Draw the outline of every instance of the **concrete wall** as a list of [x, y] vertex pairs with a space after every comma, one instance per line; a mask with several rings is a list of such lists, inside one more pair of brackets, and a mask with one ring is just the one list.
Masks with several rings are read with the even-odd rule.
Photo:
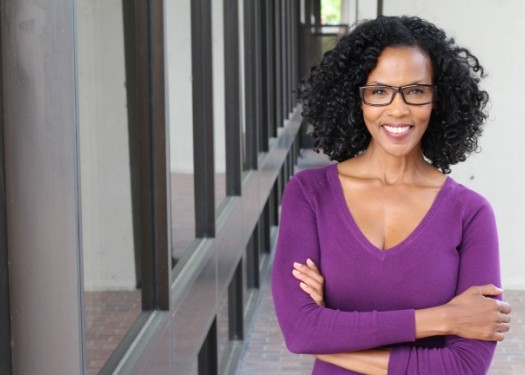
[[523, 85], [525, 84], [525, 71], [520, 67], [524, 56], [522, 45], [525, 38], [525, 28], [521, 27], [525, 14], [525, 3], [521, 0], [464, 0], [460, 1], [452, 0], [437, 1], [425, 0], [384, 0], [384, 15], [416, 15], [435, 23], [454, 37], [458, 43], [470, 49], [479, 58], [489, 76], [481, 83], [491, 96], [489, 107], [490, 116], [480, 143], [483, 152], [471, 156], [466, 162], [453, 167], [452, 177], [484, 195], [491, 203], [495, 210], [499, 229], [503, 284], [506, 289], [525, 289], [525, 274], [522, 269], [525, 264], [525, 252], [520, 248], [525, 241], [525, 233], [522, 229], [525, 224], [525, 178], [521, 165], [521, 151], [525, 129], [519, 116], [520, 110], [524, 105]]

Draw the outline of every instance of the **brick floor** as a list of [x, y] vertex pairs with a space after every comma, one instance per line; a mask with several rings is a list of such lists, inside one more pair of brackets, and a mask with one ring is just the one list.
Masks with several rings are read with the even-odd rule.
[[90, 375], [97, 374], [139, 315], [141, 311], [141, 303], [140, 290], [132, 291], [111, 291], [89, 292], [84, 292], [85, 337], [86, 373]]
[[[260, 301], [256, 316], [249, 330], [246, 340], [242, 359], [235, 375], [302, 375], [310, 373], [313, 362], [312, 356], [304, 355], [297, 355], [289, 353], [284, 344], [282, 335], [278, 326], [273, 306], [269, 282], [270, 278], [268, 274], [261, 288]], [[525, 375], [525, 290], [507, 290], [504, 297], [513, 307], [511, 330], [504, 341], [498, 344], [494, 360], [488, 375]], [[326, 164], [326, 159], [310, 152], [303, 154], [306, 158], [300, 159], [300, 168], [311, 167]]]

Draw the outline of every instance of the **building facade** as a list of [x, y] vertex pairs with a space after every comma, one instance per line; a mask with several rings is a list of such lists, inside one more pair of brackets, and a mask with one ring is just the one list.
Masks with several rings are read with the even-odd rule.
[[[181, 1], [61, 0], [55, 1], [11, 0], [1, 2], [2, 191], [0, 237], [0, 374], [229, 374], [236, 368], [247, 325], [256, 305], [261, 275], [266, 275], [277, 226], [280, 198], [284, 185], [293, 172], [302, 137], [300, 109], [293, 94], [306, 65], [300, 58], [301, 35], [319, 35], [320, 1], [244, 0], [209, 0]], [[309, 59], [318, 58], [321, 52], [311, 48]]]

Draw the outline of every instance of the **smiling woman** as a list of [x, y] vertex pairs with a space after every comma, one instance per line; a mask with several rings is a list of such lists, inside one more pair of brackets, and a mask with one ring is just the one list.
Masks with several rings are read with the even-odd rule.
[[299, 172], [288, 184], [283, 197], [281, 225], [272, 275], [275, 308], [288, 348], [293, 352], [316, 355], [313, 374], [479, 374], [488, 371], [496, 342], [503, 339], [509, 328], [511, 306], [498, 300], [501, 293], [496, 226], [492, 209], [483, 197], [447, 176], [451, 165], [463, 160], [475, 149], [486, 114], [484, 110], [489, 95], [477, 86], [484, 69], [467, 49], [459, 47], [434, 25], [415, 17], [382, 17], [360, 24], [339, 42], [300, 85], [299, 96], [303, 102], [304, 116], [313, 126], [314, 145], [339, 163], [327, 167]]
[[[432, 110], [432, 95], [413, 94], [414, 90], [406, 92], [413, 95], [405, 95], [405, 90], [401, 91], [401, 95], [397, 95], [396, 91], [387, 89], [377, 94], [369, 95], [367, 99], [363, 101], [361, 106], [366, 127], [372, 138], [366, 153], [369, 157], [373, 152], [381, 151], [398, 156], [402, 156], [412, 152], [421, 157], [421, 146], [420, 141], [428, 126]], [[386, 48], [379, 57], [376, 67], [370, 72], [365, 87], [369, 88], [378, 85], [412, 85], [416, 83], [432, 86], [432, 65], [428, 56], [418, 47], [406, 47], [402, 48]], [[411, 98], [415, 96], [421, 100], [414, 104], [407, 103], [407, 97]], [[390, 90], [390, 95], [383, 95], [382, 92], [386, 93]], [[372, 104], [367, 100], [373, 100]], [[432, 93], [431, 89], [426, 91]]]

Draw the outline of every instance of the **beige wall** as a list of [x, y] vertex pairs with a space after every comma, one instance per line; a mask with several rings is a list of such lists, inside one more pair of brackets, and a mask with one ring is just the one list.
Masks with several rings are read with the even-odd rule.
[[118, 0], [82, 0], [77, 3], [78, 77], [79, 99], [80, 150], [82, 233], [82, 244], [84, 275], [84, 286], [86, 290], [106, 290], [135, 289], [136, 285], [131, 198], [129, 145], [124, 60], [124, 36], [123, 32], [122, 3]]

